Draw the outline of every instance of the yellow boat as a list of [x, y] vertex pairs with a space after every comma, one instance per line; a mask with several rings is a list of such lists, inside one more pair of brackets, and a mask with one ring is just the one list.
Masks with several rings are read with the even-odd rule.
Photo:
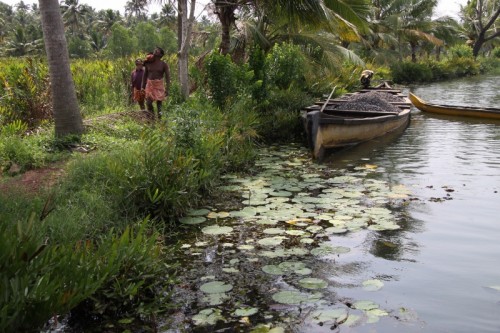
[[414, 106], [422, 111], [453, 116], [458, 116], [471, 117], [493, 119], [500, 119], [500, 108], [490, 108], [474, 107], [462, 106], [444, 105], [428, 103], [423, 100], [412, 93], [409, 93], [409, 98]]

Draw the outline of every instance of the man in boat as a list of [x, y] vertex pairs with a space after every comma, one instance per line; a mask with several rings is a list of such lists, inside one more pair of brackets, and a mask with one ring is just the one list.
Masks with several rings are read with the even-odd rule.
[[371, 80], [374, 74], [374, 72], [370, 70], [364, 70], [361, 74], [360, 81], [363, 87], [364, 88], [366, 89], [370, 87]]
[[[164, 55], [164, 50], [158, 47], [154, 51], [152, 57], [149, 57], [145, 63], [145, 69], [142, 84], [142, 86], [145, 91], [147, 109], [153, 116], [154, 114], [153, 101], [157, 104], [158, 117], [161, 118], [161, 114], [162, 102], [169, 96], [170, 84], [170, 73], [169, 66], [163, 61], [161, 59]], [[163, 81], [165, 78], [165, 84]]]

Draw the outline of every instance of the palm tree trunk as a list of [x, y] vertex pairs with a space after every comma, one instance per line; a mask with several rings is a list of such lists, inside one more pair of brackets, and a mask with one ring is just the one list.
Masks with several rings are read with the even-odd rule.
[[71, 72], [66, 40], [64, 32], [64, 28], [58, 0], [39, 0], [39, 4], [45, 45], [49, 68], [50, 76], [54, 121], [55, 123], [55, 136], [60, 137], [72, 134], [80, 135], [83, 131], [83, 125], [72, 76]]

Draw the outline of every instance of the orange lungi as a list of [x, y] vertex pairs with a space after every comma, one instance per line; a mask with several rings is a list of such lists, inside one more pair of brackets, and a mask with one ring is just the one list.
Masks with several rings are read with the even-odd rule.
[[141, 101], [142, 103], [145, 99], [145, 92], [141, 90], [134, 88], [133, 95], [133, 100], [140, 103]]
[[146, 97], [148, 100], [159, 101], [163, 101], [165, 98], [165, 92], [164, 81], [160, 79], [161, 80], [149, 80], [148, 78], [145, 90]]

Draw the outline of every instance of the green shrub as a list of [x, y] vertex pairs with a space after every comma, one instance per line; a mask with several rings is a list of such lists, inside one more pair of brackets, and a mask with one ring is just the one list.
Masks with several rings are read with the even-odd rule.
[[456, 57], [446, 62], [445, 67], [446, 65], [446, 71], [451, 74], [451, 77], [461, 77], [475, 75], [480, 73], [480, 66], [478, 62], [474, 58], [470, 57]]
[[42, 121], [51, 118], [51, 99], [47, 64], [40, 59], [30, 58], [26, 58], [22, 61], [9, 59], [0, 65], [0, 100], [0, 126], [18, 120], [28, 125], [29, 128], [33, 128], [41, 124]]
[[491, 57], [499, 59], [500, 57], [500, 47], [495, 47], [491, 52]]
[[305, 66], [305, 59], [299, 47], [292, 44], [283, 43], [281, 44], [275, 44], [266, 59], [266, 70], [269, 83], [275, 85], [280, 89], [288, 89], [292, 84], [296, 84], [301, 87], [305, 82], [304, 70]]
[[232, 99], [236, 98], [237, 88], [237, 66], [232, 61], [229, 55], [224, 56], [215, 52], [212, 52], [206, 61], [207, 81], [212, 100], [215, 105], [223, 109], [232, 102]]
[[[164, 291], [172, 281], [170, 268], [164, 265], [164, 255], [158, 242], [159, 234], [146, 229], [147, 221], [142, 222], [138, 227], [127, 228], [119, 235], [112, 231], [94, 240], [82, 239], [75, 243], [68, 242], [58, 244], [47, 238], [43, 218], [37, 219], [34, 213], [26, 220], [17, 222], [2, 220], [0, 224], [0, 331], [5, 332], [32, 331], [43, 326], [53, 316], [65, 314], [72, 310], [77, 318], [79, 314], [85, 313], [94, 319], [98, 316], [118, 318], [127, 317], [146, 319], [168, 307], [168, 294]], [[43, 215], [49, 212], [44, 210]]]
[[433, 75], [431, 69], [423, 63], [416, 63], [409, 61], [402, 62], [396, 63], [391, 66], [391, 70], [394, 82], [398, 83], [426, 82], [433, 80]]
[[461, 58], [473, 58], [473, 51], [471, 47], [467, 45], [463, 44], [460, 44], [453, 46], [449, 49], [449, 53], [450, 53], [452, 59]]

